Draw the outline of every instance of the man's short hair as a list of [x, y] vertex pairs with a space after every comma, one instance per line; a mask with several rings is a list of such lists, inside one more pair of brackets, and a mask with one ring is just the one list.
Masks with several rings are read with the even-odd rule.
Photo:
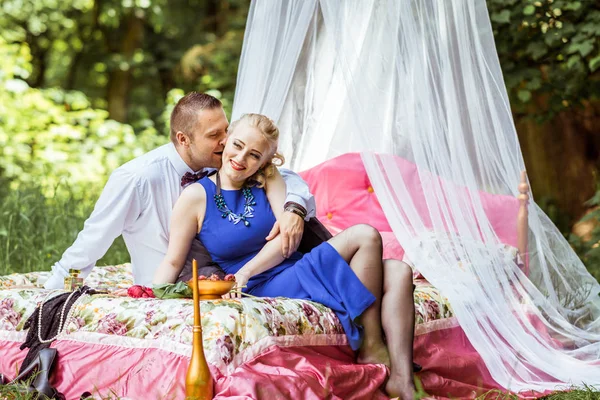
[[222, 104], [220, 100], [208, 94], [196, 92], [190, 92], [178, 101], [171, 114], [170, 121], [170, 137], [172, 142], [176, 144], [176, 134], [180, 131], [191, 136], [191, 132], [194, 128], [198, 120], [198, 113], [203, 110], [208, 110], [222, 107]]

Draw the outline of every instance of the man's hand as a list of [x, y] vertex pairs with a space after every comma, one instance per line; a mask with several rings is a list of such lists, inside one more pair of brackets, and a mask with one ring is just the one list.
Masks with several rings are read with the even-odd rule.
[[282, 256], [287, 259], [292, 253], [296, 251], [301, 241], [304, 229], [304, 220], [294, 212], [284, 211], [279, 221], [276, 222], [273, 227], [266, 240], [271, 240], [275, 238], [278, 233], [281, 234], [282, 250]]

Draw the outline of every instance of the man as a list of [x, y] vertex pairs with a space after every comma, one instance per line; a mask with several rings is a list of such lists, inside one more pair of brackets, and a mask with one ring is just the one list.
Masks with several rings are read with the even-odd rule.
[[[130, 255], [135, 284], [150, 285], [155, 271], [165, 255], [168, 245], [171, 211], [184, 186], [198, 179], [203, 169], [220, 168], [221, 156], [229, 123], [219, 100], [207, 94], [191, 92], [179, 101], [171, 114], [170, 143], [160, 147], [124, 164], [112, 173], [93, 211], [72, 246], [66, 250], [61, 259], [52, 268], [53, 273], [44, 286], [49, 289], [61, 288], [70, 268], [81, 270], [81, 276], [87, 276], [93, 268], [97, 260], [103, 256], [116, 238], [122, 234]], [[274, 238], [279, 232], [282, 236], [282, 254], [288, 255], [298, 248], [304, 229], [304, 218], [314, 216], [315, 202], [305, 182], [298, 175], [286, 170], [281, 170], [287, 185], [286, 211], [270, 233], [268, 239]], [[192, 248], [200, 251], [204, 250], [198, 241]]]

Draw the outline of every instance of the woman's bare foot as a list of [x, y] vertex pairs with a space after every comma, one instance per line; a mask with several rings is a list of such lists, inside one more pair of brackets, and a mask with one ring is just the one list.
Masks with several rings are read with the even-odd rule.
[[397, 376], [391, 375], [388, 380], [385, 387], [386, 392], [390, 398], [395, 398], [397, 397], [402, 400], [413, 400], [416, 391], [412, 377], [407, 381], [406, 377], [401, 376]]
[[384, 364], [389, 369], [391, 364], [388, 350], [384, 343], [380, 342], [372, 345], [363, 344], [360, 349], [357, 359], [357, 364]]

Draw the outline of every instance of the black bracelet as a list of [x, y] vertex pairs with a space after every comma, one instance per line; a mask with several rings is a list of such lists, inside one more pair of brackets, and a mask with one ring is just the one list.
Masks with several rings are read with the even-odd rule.
[[304, 207], [297, 203], [295, 202], [289, 201], [284, 204], [284, 210], [286, 210], [289, 208], [287, 207], [292, 207], [296, 209], [302, 213], [303, 213], [305, 217], [307, 215], [307, 211]]
[[294, 213], [295, 214], [302, 218], [303, 220], [307, 217], [301, 211], [297, 209], [292, 207], [289, 207], [285, 209], [285, 211]]
[[305, 208], [296, 203], [292, 202], [287, 202], [284, 206], [284, 210], [290, 212], [291, 212], [299, 216], [304, 220], [305, 219], [307, 214]]

